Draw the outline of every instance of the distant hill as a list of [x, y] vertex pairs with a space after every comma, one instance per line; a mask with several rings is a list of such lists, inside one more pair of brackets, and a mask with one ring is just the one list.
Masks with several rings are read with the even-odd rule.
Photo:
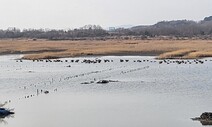
[[208, 17], [207, 17], [202, 20], [198, 22], [189, 20], [180, 20], [166, 21], [162, 21], [157, 23], [153, 25], [147, 26], [136, 26], [131, 28], [130, 30], [134, 32], [136, 34], [141, 34], [155, 36], [161, 36], [159, 35], [166, 36], [186, 36], [191, 37], [189, 36], [207, 35], [212, 35], [212, 16]]
[[206, 17], [205, 16], [204, 21], [212, 21], [212, 16], [208, 16], [210, 17]]

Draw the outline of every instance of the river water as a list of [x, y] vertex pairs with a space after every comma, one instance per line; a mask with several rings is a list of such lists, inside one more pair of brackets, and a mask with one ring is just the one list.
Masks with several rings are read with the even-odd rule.
[[[192, 121], [190, 118], [199, 116], [202, 112], [212, 111], [212, 58], [203, 59], [204, 63], [196, 63], [191, 60], [186, 63], [179, 64], [171, 62], [169, 64], [165, 63], [160, 64], [160, 60], [155, 60], [154, 57], [140, 56], [114, 56], [69, 58], [63, 59], [59, 62], [54, 62], [46, 61], [40, 62], [23, 60], [22, 62], [16, 59], [21, 57], [21, 55], [13, 55], [9, 56], [0, 56], [0, 103], [8, 102], [6, 108], [14, 109], [15, 115], [8, 118], [0, 119], [0, 126], [3, 127], [84, 127], [174, 127], [202, 127], [201, 123]], [[82, 63], [84, 59], [94, 60], [98, 58], [102, 60], [109, 60], [110, 62], [103, 62], [94, 64]], [[110, 80], [113, 81], [105, 84], [97, 84], [101, 80]], [[43, 93], [46, 91], [50, 92], [47, 94]], [[124, 59], [124, 63], [119, 61]]]

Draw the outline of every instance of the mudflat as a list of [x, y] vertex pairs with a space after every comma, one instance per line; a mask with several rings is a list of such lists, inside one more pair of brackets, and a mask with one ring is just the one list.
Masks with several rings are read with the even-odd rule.
[[159, 59], [174, 59], [178, 58], [189, 59], [193, 59], [207, 57], [212, 57], [212, 40], [108, 40], [104, 41], [100, 40], [85, 40], [79, 41], [63, 40], [59, 41], [39, 40], [34, 41], [32, 40], [23, 40], [25, 39], [19, 40], [15, 39], [15, 40], [10, 39], [8, 40], [0, 40], [0, 55], [11, 54], [24, 54], [23, 59], [27, 59], [31, 60], [38, 59], [49, 59], [56, 58], [75, 57], [91, 55], [129, 55], [152, 56], [158, 56]]

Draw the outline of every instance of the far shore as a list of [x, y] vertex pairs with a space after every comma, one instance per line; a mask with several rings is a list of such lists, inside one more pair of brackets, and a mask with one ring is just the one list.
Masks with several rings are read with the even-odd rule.
[[39, 59], [52, 59], [72, 57], [91, 56], [105, 56], [109, 55], [128, 56], [134, 55], [139, 56], [155, 56], [159, 59], [195, 59], [207, 57], [212, 57], [212, 40], [108, 40], [104, 41], [96, 40], [71, 41], [68, 40], [62, 41], [36, 40], [37, 41], [30, 40], [0, 40], [0, 55], [17, 54], [22, 54], [24, 55], [22, 59], [34, 60]]

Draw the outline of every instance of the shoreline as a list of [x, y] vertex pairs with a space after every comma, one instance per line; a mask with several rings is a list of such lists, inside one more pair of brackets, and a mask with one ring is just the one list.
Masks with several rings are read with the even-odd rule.
[[[85, 54], [77, 55], [79, 54], [75, 55], [67, 56], [68, 57], [64, 56], [56, 56], [44, 57], [40, 57], [39, 54], [35, 54], [38, 52], [30, 52], [34, 54], [16, 53], [8, 53], [0, 54], [0, 56], [15, 55], [22, 55], [22, 57], [17, 59], [18, 60], [31, 60], [48, 59], [53, 59], [70, 58], [87, 57], [96, 57], [113, 56], [147, 56], [156, 57], [154, 58], [159, 60], [172, 59], [199, 59], [208, 58], [212, 57], [212, 56], [204, 57], [194, 57], [190, 58], [184, 57], [176, 57], [172, 56], [174, 57], [160, 58], [160, 55], [162, 54], [156, 53], [152, 53], [146, 52], [142, 53], [134, 52], [130, 52], [126, 53], [128, 52], [122, 53], [124, 52], [114, 53], [98, 54]], [[36, 58], [32, 57], [34, 58], [28, 58], [28, 56], [31, 57], [32, 54], [32, 56], [34, 55], [38, 55]], [[169, 53], [171, 52], [166, 52]], [[165, 52], [164, 54], [166, 54]]]

